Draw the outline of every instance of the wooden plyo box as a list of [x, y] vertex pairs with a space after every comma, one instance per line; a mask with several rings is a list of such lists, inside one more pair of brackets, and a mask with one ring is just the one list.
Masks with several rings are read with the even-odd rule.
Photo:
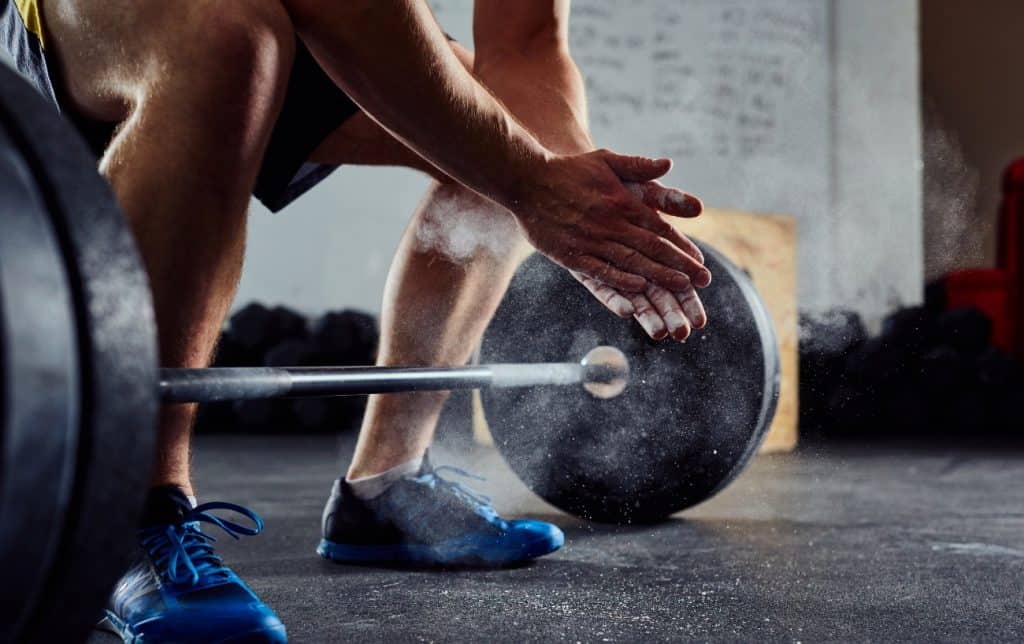
[[[798, 439], [798, 373], [799, 365], [798, 342], [797, 273], [797, 239], [796, 222], [792, 217], [781, 215], [766, 215], [714, 209], [708, 209], [700, 218], [689, 220], [666, 218], [681, 232], [709, 244], [750, 275], [773, 320], [779, 344], [781, 363], [780, 396], [774, 420], [762, 447], [762, 453], [788, 452], [796, 447]], [[494, 444], [487, 425], [479, 392], [473, 392], [473, 432], [476, 443], [486, 445]], [[708, 322], [714, 324], [713, 311]]]
[[[795, 449], [798, 439], [799, 346], [797, 291], [797, 232], [795, 219], [789, 216], [746, 213], [708, 208], [701, 217], [691, 220], [669, 219], [676, 228], [687, 235], [708, 243], [749, 274], [773, 320], [779, 345], [781, 364], [781, 381], [779, 402], [772, 426], [762, 446], [762, 453], [785, 452]], [[714, 324], [714, 315], [710, 313], [709, 324]]]

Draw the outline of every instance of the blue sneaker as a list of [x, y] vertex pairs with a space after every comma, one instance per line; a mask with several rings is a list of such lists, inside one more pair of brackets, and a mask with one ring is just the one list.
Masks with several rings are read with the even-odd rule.
[[[285, 626], [278, 618], [215, 554], [212, 544], [215, 538], [200, 531], [200, 523], [213, 524], [236, 539], [241, 535], [255, 535], [262, 531], [262, 521], [255, 513], [241, 506], [220, 502], [205, 503], [194, 508], [179, 488], [168, 486], [151, 490], [139, 535], [142, 557], [119, 581], [100, 627], [116, 633], [126, 642], [137, 644], [158, 642], [283, 643], [287, 641]], [[215, 510], [228, 510], [247, 517], [256, 527], [250, 528], [209, 514]]]
[[461, 484], [442, 477], [443, 472], [480, 479], [453, 466], [433, 469], [426, 458], [419, 474], [401, 479], [380, 496], [365, 502], [355, 497], [344, 479], [336, 480], [323, 514], [323, 537], [316, 551], [323, 557], [341, 563], [363, 564], [386, 563], [391, 564], [504, 566], [524, 562], [553, 552], [564, 544], [564, 535], [558, 527], [548, 523], [532, 520], [503, 520], [489, 504], [490, 500]]

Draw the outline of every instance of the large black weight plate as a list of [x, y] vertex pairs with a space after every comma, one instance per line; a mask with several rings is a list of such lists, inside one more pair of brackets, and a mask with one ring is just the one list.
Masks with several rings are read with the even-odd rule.
[[631, 382], [625, 393], [613, 400], [598, 400], [583, 391], [562, 388], [496, 389], [483, 391], [484, 412], [498, 447], [513, 469], [533, 491], [559, 508], [588, 519], [622, 523], [655, 521], [708, 499], [734, 478], [755, 452], [772, 420], [778, 393], [779, 361], [774, 328], [748, 277], [709, 246], [701, 245], [715, 282], [701, 293], [711, 322], [685, 344], [651, 341], [634, 321], [615, 318], [565, 271], [537, 254], [522, 265], [485, 336], [481, 351], [481, 362], [558, 362], [578, 360], [595, 346], [608, 344], [620, 348], [631, 359]]
[[0, 584], [0, 641], [13, 641], [46, 581], [57, 548], [73, 482], [78, 437], [79, 391], [77, 333], [72, 294], [56, 235], [30, 171], [0, 127], [0, 331], [0, 552], [0, 569], [11, 583]]
[[[16, 151], [31, 171], [56, 231], [72, 290], [78, 333], [81, 407], [74, 478], [63, 527], [57, 529], [59, 543], [34, 610], [18, 637], [19, 641], [71, 642], [81, 640], [98, 616], [114, 583], [134, 553], [134, 535], [148, 482], [155, 436], [156, 402], [156, 336], [147, 281], [129, 233], [106, 182], [96, 172], [96, 163], [79, 137], [40, 95], [15, 73], [0, 64], [0, 121]], [[39, 427], [40, 439], [45, 440], [47, 428]], [[38, 534], [26, 533], [24, 539], [38, 539]], [[32, 461], [17, 467], [38, 467]]]

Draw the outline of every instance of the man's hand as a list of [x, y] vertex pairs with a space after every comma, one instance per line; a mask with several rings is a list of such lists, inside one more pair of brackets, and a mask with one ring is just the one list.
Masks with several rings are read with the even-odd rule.
[[[707, 323], [707, 315], [695, 288], [691, 287], [675, 293], [655, 285], [649, 285], [642, 294], [619, 291], [597, 280], [573, 271], [573, 276], [613, 313], [624, 318], [634, 317], [651, 339], [660, 340], [670, 336], [679, 341], [686, 341], [693, 330], [703, 328]], [[692, 197], [678, 190], [665, 187], [654, 180], [644, 183], [633, 183], [626, 186], [650, 207], [675, 216], [688, 217], [693, 210]], [[683, 236], [686, 243], [683, 250], [703, 264], [704, 258], [698, 247]]]
[[603, 283], [575, 272], [570, 273], [611, 311], [622, 318], [634, 318], [652, 339], [661, 340], [669, 336], [683, 343], [688, 339], [693, 330], [703, 328], [707, 323], [707, 315], [694, 287], [681, 292], [673, 293], [660, 287], [651, 285], [641, 294], [619, 292]]
[[670, 293], [686, 293], [709, 284], [712, 278], [695, 246], [660, 217], [658, 208], [674, 216], [695, 217], [702, 212], [702, 203], [695, 197], [651, 182], [667, 173], [671, 167], [671, 161], [617, 155], [604, 149], [585, 154], [551, 157], [542, 175], [531, 177], [523, 183], [523, 193], [513, 211], [526, 237], [540, 252], [584, 279], [594, 280], [624, 294], [636, 294], [663, 300], [652, 287], [660, 287]]
[[[587, 131], [587, 115], [583, 78], [569, 54], [568, 40], [569, 0], [520, 0], [512, 12], [504, 0], [475, 0], [474, 30], [477, 46], [475, 73], [551, 151], [565, 155], [581, 154], [595, 149]], [[577, 261], [592, 266], [590, 272], [569, 271], [600, 301], [618, 316], [635, 318], [648, 334], [659, 341], [669, 335], [681, 341], [706, 324], [708, 319], [693, 283], [707, 284], [702, 270], [686, 259], [682, 260], [690, 270], [678, 271], [677, 265], [657, 269], [675, 279], [680, 271], [693, 279], [682, 290], [670, 290], [649, 281], [640, 292], [614, 288], [598, 278], [618, 272], [629, 276], [637, 274], [617, 268], [617, 263], [581, 244], [600, 245], [582, 233], [580, 245], [565, 244], [569, 249], [569, 261], [560, 261], [548, 235], [557, 242], [558, 225], [544, 230], [544, 222], [520, 216], [520, 225], [535, 246], [564, 265]], [[703, 264], [702, 252], [689, 240], [666, 229], [667, 224], [652, 210], [679, 217], [695, 217], [704, 209], [698, 199], [678, 190], [664, 186], [653, 180], [668, 170], [668, 164], [620, 157], [604, 152], [598, 152], [617, 184], [622, 184], [642, 205], [631, 202], [609, 215], [594, 217], [600, 222], [610, 218], [612, 227], [630, 228], [633, 233], [656, 238], [655, 250], [665, 246], [672, 256], [679, 250], [698, 264]], [[628, 201], [619, 185], [598, 185], [592, 196]], [[588, 228], [591, 211], [585, 210], [575, 217], [564, 216], [563, 228], [576, 224]], [[606, 239], [616, 245], [612, 253], [637, 252], [616, 235]], [[549, 215], [558, 216], [557, 205], [535, 215], [536, 219]], [[651, 262], [648, 253], [640, 252], [634, 261]], [[590, 186], [589, 182], [577, 181], [575, 187]], [[630, 289], [638, 283], [628, 276]]]
[[[573, 155], [554, 154], [591, 148], [583, 126], [582, 80], [567, 54], [567, 1], [531, 3], [530, 19], [509, 23], [506, 3], [482, 3], [474, 20], [474, 37], [495, 38], [494, 47], [481, 47], [478, 73], [506, 100], [531, 106], [527, 110], [543, 117], [530, 125], [549, 145], [542, 145], [457, 59], [424, 0], [362, 0], [344, 3], [327, 0], [290, 0], [286, 3], [297, 32], [325, 71], [374, 120], [448, 176], [514, 212], [527, 238], [544, 254], [565, 267], [626, 293], [645, 293], [651, 284], [675, 293], [710, 282], [710, 273], [685, 251], [686, 240], [622, 183], [648, 182], [666, 174], [672, 163], [617, 155], [604, 151]], [[501, 32], [518, 31], [527, 47], [499, 41]], [[696, 199], [692, 215], [700, 214]]]

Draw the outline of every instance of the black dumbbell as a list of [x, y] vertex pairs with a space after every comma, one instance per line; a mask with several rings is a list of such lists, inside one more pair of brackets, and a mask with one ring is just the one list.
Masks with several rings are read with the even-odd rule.
[[976, 372], [981, 383], [987, 387], [1001, 389], [1019, 385], [1024, 379], [1024, 366], [997, 348], [991, 346], [977, 357], [974, 363]]
[[944, 312], [936, 318], [935, 333], [945, 342], [961, 352], [972, 355], [981, 355], [990, 345], [992, 330], [992, 322], [985, 314], [974, 308], [960, 308]]
[[308, 335], [308, 322], [306, 318], [292, 309], [281, 306], [269, 308], [259, 303], [253, 303], [244, 307], [231, 317], [227, 333], [249, 356], [261, 356], [274, 345], [289, 339], [305, 339]]
[[344, 364], [361, 365], [372, 364], [375, 358], [379, 335], [376, 319], [371, 315], [355, 311], [348, 310], [337, 312], [330, 312], [322, 316], [313, 323], [312, 337], [319, 351], [325, 360]]
[[237, 340], [230, 331], [226, 330], [221, 336], [216, 349], [212, 366], [219, 367], [234, 367], [255, 366], [260, 363], [254, 360], [259, 356], [252, 356]]
[[304, 339], [287, 339], [270, 348], [263, 356], [262, 365], [270, 367], [312, 366], [322, 364], [320, 354], [316, 346], [312, 341]]
[[970, 358], [959, 351], [952, 345], [942, 345], [929, 350], [921, 357], [919, 374], [923, 385], [923, 395], [935, 397], [932, 402], [937, 403], [947, 396], [956, 396], [967, 386], [971, 385], [975, 377]]

